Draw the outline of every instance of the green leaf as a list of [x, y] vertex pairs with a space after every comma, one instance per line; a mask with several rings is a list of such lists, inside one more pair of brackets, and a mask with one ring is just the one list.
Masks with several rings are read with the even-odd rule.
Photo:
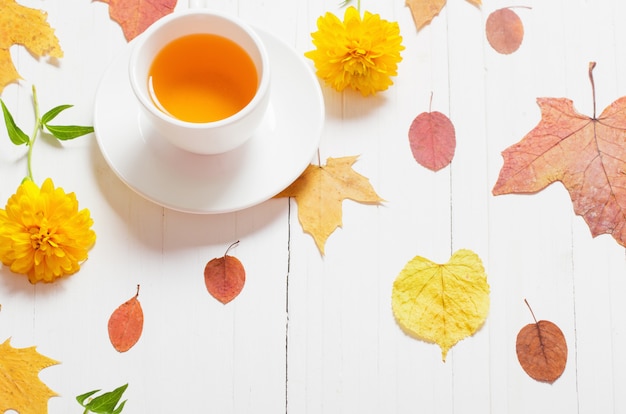
[[124, 400], [119, 406], [112, 414], [117, 414], [121, 413], [124, 407], [127, 400]]
[[106, 414], [111, 414], [114, 412], [115, 408], [122, 396], [128, 385], [129, 384], [124, 385], [93, 399], [90, 403], [85, 406], [87, 408], [91, 411], [95, 413]]
[[2, 100], [0, 98], [0, 103], [2, 107], [5, 122], [8, 134], [12, 142], [16, 145], [28, 144], [30, 140], [28, 136], [17, 126], [12, 116]]
[[78, 396], [77, 395], [76, 399], [80, 405], [84, 406], [84, 401], [94, 394], [100, 391], [99, 388], [98, 390], [94, 390]]
[[121, 386], [110, 392], [105, 393], [91, 400], [88, 404], [84, 404], [84, 400], [98, 391], [89, 392], [76, 398], [85, 397], [80, 404], [88, 410], [97, 414], [119, 414], [122, 410], [126, 402], [126, 400], [121, 403], [119, 407], [115, 408], [129, 384]]
[[90, 126], [77, 126], [73, 125], [67, 126], [57, 126], [49, 125], [45, 124], [46, 129], [55, 137], [60, 140], [70, 140], [90, 133], [94, 131], [94, 128]]
[[45, 125], [46, 124], [50, 121], [54, 119], [57, 115], [66, 109], [70, 108], [74, 105], [61, 105], [54, 108], [53, 108], [44, 114], [41, 119], [41, 123]]

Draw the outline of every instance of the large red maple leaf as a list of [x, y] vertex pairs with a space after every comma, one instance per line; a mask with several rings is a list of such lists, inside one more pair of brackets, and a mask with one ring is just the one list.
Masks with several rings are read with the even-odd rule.
[[[541, 122], [521, 140], [502, 152], [504, 163], [492, 192], [496, 195], [512, 193], [536, 193], [556, 181], [561, 181], [570, 194], [575, 213], [583, 217], [594, 237], [601, 234], [611, 234], [619, 244], [626, 246], [626, 97], [622, 97], [611, 104], [597, 117], [585, 116], [576, 111], [571, 100], [563, 98], [539, 98], [537, 102], [541, 110]], [[590, 78], [593, 84], [591, 73], [595, 64], [590, 65]]]

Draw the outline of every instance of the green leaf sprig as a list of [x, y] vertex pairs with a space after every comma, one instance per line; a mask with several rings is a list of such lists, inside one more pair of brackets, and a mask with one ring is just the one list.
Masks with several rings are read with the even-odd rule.
[[83, 407], [85, 408], [83, 414], [86, 414], [90, 412], [98, 414], [117, 414], [121, 413], [127, 400], [125, 400], [118, 405], [118, 403], [122, 397], [123, 394], [128, 386], [128, 384], [119, 387], [112, 391], [103, 394], [94, 398], [90, 398], [101, 390], [100, 389], [91, 391], [76, 397], [77, 402]]
[[[344, 7], [348, 5], [353, 1], [351, 0], [345, 0], [340, 3], [340, 7]], [[357, 9], [360, 13], [361, 7], [361, 1], [359, 0], [357, 0]]]
[[28, 145], [27, 163], [28, 169], [27, 178], [33, 180], [32, 167], [32, 153], [34, 144], [40, 132], [47, 132], [59, 140], [64, 141], [73, 139], [90, 133], [94, 131], [93, 126], [61, 125], [51, 125], [50, 122], [63, 111], [74, 105], [63, 105], [57, 106], [46, 112], [40, 118], [36, 89], [34, 85], [32, 86], [33, 102], [36, 122], [30, 137], [21, 130], [15, 122], [13, 117], [3, 101], [0, 99], [6, 127], [10, 140], [16, 145]]

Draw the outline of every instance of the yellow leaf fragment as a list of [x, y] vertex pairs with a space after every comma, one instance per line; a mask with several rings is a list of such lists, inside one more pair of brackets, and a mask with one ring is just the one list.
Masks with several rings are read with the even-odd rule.
[[385, 201], [377, 195], [367, 178], [359, 174], [351, 168], [356, 161], [358, 156], [350, 156], [340, 158], [328, 158], [325, 166], [309, 165], [298, 179], [275, 197], [294, 197], [298, 205], [298, 217], [304, 231], [312, 235], [320, 252], [324, 254], [325, 242], [335, 229], [342, 226], [342, 203], [345, 198], [364, 203], [376, 204]]
[[483, 324], [488, 314], [490, 302], [487, 279], [481, 259], [472, 250], [463, 249], [455, 252], [446, 264], [437, 264], [423, 257], [417, 256], [407, 263], [394, 282], [392, 292], [392, 309], [397, 322], [405, 332], [420, 339], [438, 344], [442, 352], [442, 359], [445, 361], [448, 350], [459, 341], [474, 334]]
[[[406, 5], [410, 8], [416, 29], [420, 30], [431, 22], [433, 18], [438, 15], [446, 4], [447, 0], [406, 0]], [[481, 0], [466, 0], [470, 3], [476, 6], [481, 6]]]
[[41, 10], [33, 9], [21, 5], [12, 0], [0, 0], [0, 94], [7, 84], [17, 81], [21, 78], [13, 64], [10, 53], [10, 46], [17, 44], [23, 45], [34, 55], [39, 57], [48, 56], [58, 58], [63, 57], [63, 52], [52, 28], [47, 21], [47, 14]]
[[9, 338], [0, 346], [0, 413], [10, 410], [14, 410], [20, 414], [44, 414], [48, 412], [48, 399], [58, 395], [46, 386], [38, 377], [39, 371], [50, 366], [58, 364], [59, 362], [39, 354], [34, 347], [22, 348], [12, 348]]

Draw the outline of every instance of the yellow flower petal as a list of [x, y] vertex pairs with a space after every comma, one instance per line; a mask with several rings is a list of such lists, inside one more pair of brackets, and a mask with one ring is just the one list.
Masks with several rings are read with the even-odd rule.
[[44, 282], [52, 282], [61, 277], [75, 273], [80, 269], [80, 263], [87, 259], [88, 251], [95, 242], [96, 236], [91, 227], [93, 223], [88, 209], [78, 210], [78, 201], [73, 193], [66, 194], [62, 188], [55, 188], [51, 179], [46, 179], [40, 188], [30, 180], [24, 181], [18, 188], [15, 194], [10, 197], [4, 210], [0, 210], [0, 261], [14, 272], [27, 275], [31, 283]]
[[343, 22], [336, 16], [329, 12], [317, 20], [318, 31], [312, 33], [313, 43], [316, 49], [306, 52], [305, 56], [313, 60], [319, 77], [336, 90], [341, 91], [348, 87], [358, 91], [365, 96], [374, 94], [379, 91], [385, 90], [393, 83], [390, 77], [397, 76], [397, 65], [402, 59], [400, 53], [404, 49], [398, 24], [381, 19], [380, 16], [366, 11], [362, 19], [356, 8], [348, 7], [345, 13]]

